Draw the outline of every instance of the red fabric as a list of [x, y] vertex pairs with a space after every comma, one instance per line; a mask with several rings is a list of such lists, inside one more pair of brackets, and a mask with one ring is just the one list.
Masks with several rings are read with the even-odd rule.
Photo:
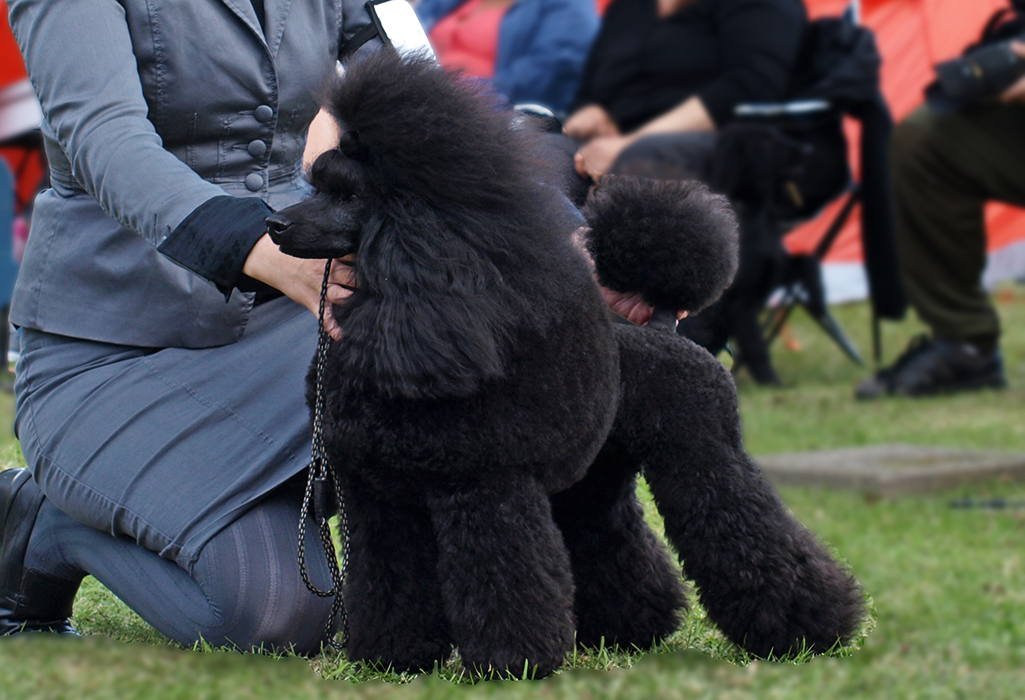
[[[874, 31], [883, 60], [882, 90], [897, 121], [922, 103], [924, 87], [933, 79], [935, 63], [959, 55], [967, 45], [977, 39], [986, 21], [998, 9], [1007, 6], [1006, 0], [862, 0], [862, 23]], [[1025, 237], [1025, 211], [1004, 204], [987, 204], [986, 214], [990, 251]], [[786, 240], [787, 247], [794, 252], [807, 252], [813, 249], [841, 205], [836, 202], [817, 219], [791, 233]], [[856, 215], [842, 232], [827, 257], [827, 262], [861, 262], [860, 219]], [[811, 18], [839, 15], [848, 4], [848, 0], [804, 0]], [[851, 148], [851, 160], [857, 174], [858, 126], [852, 121], [846, 126]]]
[[[41, 152], [10, 146], [0, 146], [0, 157], [5, 160], [13, 173], [17, 176], [16, 187], [16, 213], [20, 212], [24, 204], [33, 197], [41, 182], [45, 173], [45, 165]], [[6, 0], [0, 0], [0, 91], [26, 79], [27, 75], [21, 54], [7, 21], [8, 9]]]
[[26, 78], [27, 74], [21, 55], [13, 34], [7, 21], [8, 11], [6, 0], [0, 0], [0, 91], [9, 86]]
[[443, 65], [462, 69], [471, 74], [485, 78], [493, 78], [498, 46], [499, 28], [508, 6], [480, 9], [481, 0], [470, 0], [447, 16], [438, 21], [428, 35], [439, 61]]

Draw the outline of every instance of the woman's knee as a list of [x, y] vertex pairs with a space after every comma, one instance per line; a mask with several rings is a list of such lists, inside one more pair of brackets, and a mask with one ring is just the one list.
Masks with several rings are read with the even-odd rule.
[[[203, 550], [193, 570], [201, 586], [221, 614], [218, 621], [207, 633], [236, 647], [247, 650], [292, 651], [305, 654], [316, 653], [327, 639], [327, 627], [334, 598], [314, 593], [306, 584], [298, 559], [298, 519], [302, 491], [285, 484], [212, 539]], [[332, 588], [332, 575], [314, 523], [308, 520], [304, 540], [306, 579], [321, 592]]]
[[[293, 589], [271, 599], [259, 599], [247, 601], [218, 629], [209, 630], [208, 634], [220, 640], [223, 645], [246, 651], [260, 651], [270, 653], [290, 653], [310, 655], [319, 653], [332, 635], [328, 631], [334, 597], [321, 597], [307, 590], [303, 586], [301, 590]], [[337, 626], [338, 621], [334, 620], [333, 627]]]

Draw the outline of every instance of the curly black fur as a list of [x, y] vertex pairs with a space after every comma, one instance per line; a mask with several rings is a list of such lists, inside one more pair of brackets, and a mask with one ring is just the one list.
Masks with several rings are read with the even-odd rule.
[[[383, 53], [350, 67], [328, 106], [347, 134], [312, 169], [316, 197], [270, 217], [271, 235], [284, 251], [303, 256], [355, 254], [356, 292], [333, 311], [344, 337], [330, 347], [323, 378], [325, 447], [336, 473], [352, 531], [346, 598], [349, 609], [351, 658], [400, 670], [430, 670], [457, 646], [465, 665], [479, 675], [545, 675], [558, 668], [573, 643], [650, 647], [674, 631], [685, 606], [684, 588], [664, 547], [644, 521], [633, 486], [642, 466], [666, 522], [666, 531], [710, 613], [731, 639], [758, 654], [783, 653], [803, 641], [821, 651], [854, 631], [863, 612], [857, 585], [783, 506], [742, 449], [734, 390], [728, 374], [703, 350], [674, 334], [612, 324], [590, 268], [570, 236], [574, 221], [561, 198], [532, 169], [533, 136], [511, 127], [510, 114], [473, 82], [428, 63]], [[715, 249], [714, 240], [730, 240], [733, 223], [719, 201], [692, 189], [684, 207], [661, 207], [649, 223], [649, 253], [676, 270], [697, 271], [666, 299], [705, 299], [726, 285], [736, 248]], [[626, 193], [647, 198], [650, 185], [609, 180], [591, 212]], [[644, 221], [644, 202], [628, 202]], [[689, 232], [668, 238], [657, 231]]]
[[627, 176], [606, 175], [598, 186], [592, 189], [583, 209], [591, 229], [587, 246], [595, 259], [599, 281], [606, 287], [623, 292], [640, 292], [645, 301], [654, 306], [697, 312], [719, 298], [736, 273], [739, 255], [737, 218], [725, 197], [713, 194], [699, 181], [657, 181]]

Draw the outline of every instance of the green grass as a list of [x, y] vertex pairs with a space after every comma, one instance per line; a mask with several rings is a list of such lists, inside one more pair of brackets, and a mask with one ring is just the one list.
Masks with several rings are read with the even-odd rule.
[[[940, 494], [880, 500], [848, 492], [786, 488], [782, 496], [797, 516], [848, 561], [874, 603], [874, 629], [832, 657], [802, 658], [785, 663], [753, 661], [720, 637], [697, 609], [677, 635], [655, 652], [632, 654], [607, 650], [578, 650], [558, 675], [540, 682], [496, 682], [473, 686], [461, 683], [455, 663], [428, 677], [385, 676], [354, 667], [330, 652], [311, 660], [219, 652], [198, 653], [172, 646], [90, 578], [77, 599], [75, 623], [89, 636], [76, 640], [33, 634], [0, 641], [0, 698], [167, 698], [453, 698], [474, 695], [556, 698], [871, 698], [1022, 698], [1025, 676], [1025, 511], [951, 509], [952, 498], [994, 496], [1025, 500], [1025, 484], [989, 483]], [[1025, 290], [1011, 287], [1001, 294], [1000, 308], [1006, 331], [1003, 346], [1010, 390], [924, 400], [853, 401], [852, 385], [868, 371], [852, 365], [806, 317], [796, 313], [791, 326], [801, 352], [774, 347], [774, 360], [786, 386], [780, 390], [757, 387], [742, 373], [737, 378], [746, 443], [752, 455], [889, 442], [1025, 451]], [[859, 304], [833, 310], [867, 357], [869, 353], [867, 308]], [[884, 326], [885, 361], [891, 360], [920, 326], [913, 320]], [[0, 466], [20, 463], [14, 438], [1, 432], [10, 425], [11, 399], [0, 399]]]

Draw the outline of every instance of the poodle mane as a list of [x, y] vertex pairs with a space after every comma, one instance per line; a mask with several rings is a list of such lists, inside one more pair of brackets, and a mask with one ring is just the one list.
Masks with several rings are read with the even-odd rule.
[[533, 169], [533, 134], [513, 128], [513, 111], [481, 83], [421, 57], [403, 58], [390, 50], [348, 64], [344, 76], [331, 87], [327, 107], [344, 132], [336, 153], [321, 157], [346, 160], [339, 177], [359, 183], [354, 189], [368, 213], [358, 240], [355, 265], [356, 289], [350, 300], [333, 311], [346, 336], [335, 352], [345, 374], [390, 398], [429, 399], [466, 396], [506, 374], [510, 336], [518, 324], [531, 324], [530, 315], [511, 285], [520, 270], [535, 263], [551, 247], [552, 201]]

